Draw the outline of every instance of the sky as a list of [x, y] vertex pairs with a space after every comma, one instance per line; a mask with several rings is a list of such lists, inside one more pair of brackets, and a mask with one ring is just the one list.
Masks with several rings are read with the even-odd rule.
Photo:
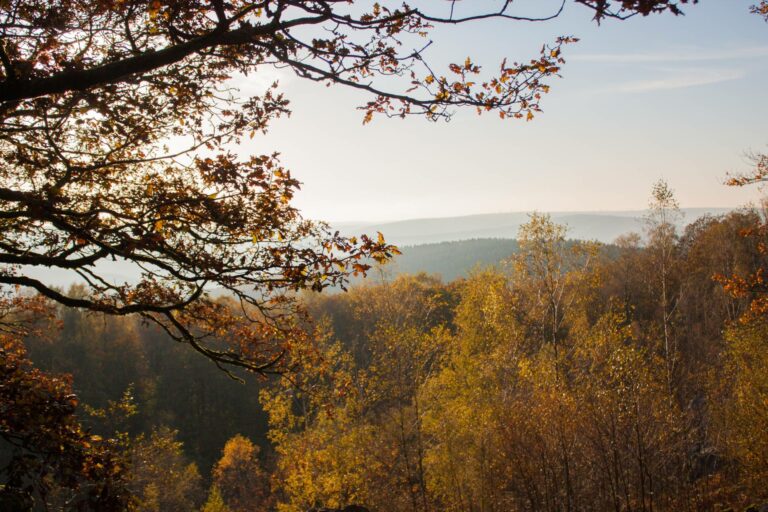
[[[363, 127], [363, 113], [355, 109], [369, 98], [359, 92], [306, 82], [285, 72], [265, 68], [242, 84], [244, 91], [278, 78], [291, 104], [292, 116], [275, 122], [267, 135], [253, 138], [237, 149], [244, 154], [280, 152], [282, 161], [303, 184], [295, 203], [307, 218], [337, 222], [370, 222], [520, 211], [600, 211], [645, 209], [653, 182], [662, 178], [672, 186], [682, 207], [737, 207], [760, 198], [757, 187], [737, 189], [722, 185], [728, 172], [748, 172], [750, 151], [768, 151], [768, 100], [768, 23], [748, 10], [753, 1], [729, 0], [702, 0], [698, 5], [685, 8], [685, 16], [659, 15], [622, 21], [606, 20], [599, 26], [591, 20], [592, 11], [569, 2], [563, 14], [553, 22], [525, 23], [500, 20], [435, 29], [426, 58], [439, 69], [472, 55], [472, 60], [495, 71], [502, 59], [527, 60], [536, 56], [542, 45], [560, 35], [576, 35], [581, 41], [564, 49], [565, 67], [542, 102], [544, 112], [530, 122], [500, 119], [496, 114], [479, 116], [473, 111], [457, 111], [450, 122], [430, 122], [423, 118], [393, 119], [379, 117]], [[559, 3], [548, 0], [517, 0], [518, 13], [550, 12]], [[449, 2], [424, 0], [437, 13]], [[472, 6], [497, 4], [491, 0], [473, 0]]]

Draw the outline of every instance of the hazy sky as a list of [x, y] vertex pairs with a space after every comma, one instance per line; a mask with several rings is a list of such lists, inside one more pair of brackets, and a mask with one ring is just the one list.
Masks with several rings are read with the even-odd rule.
[[[727, 171], [749, 170], [748, 150], [768, 150], [768, 101], [768, 24], [748, 11], [753, 0], [704, 0], [681, 17], [667, 15], [595, 24], [588, 9], [571, 4], [557, 21], [534, 24], [497, 21], [435, 30], [427, 57], [439, 66], [471, 57], [493, 71], [504, 56], [519, 60], [534, 57], [542, 45], [560, 35], [576, 35], [582, 41], [565, 49], [567, 64], [542, 104], [544, 111], [533, 122], [503, 121], [495, 115], [477, 116], [473, 111], [458, 112], [450, 123], [378, 118], [364, 127], [358, 107], [367, 97], [339, 87], [327, 88], [279, 73], [283, 88], [292, 103], [293, 116], [276, 122], [268, 136], [258, 137], [241, 147], [242, 153], [281, 151], [283, 161], [304, 184], [296, 203], [307, 217], [333, 221], [374, 221], [512, 211], [620, 210], [645, 208], [652, 183], [663, 176], [675, 190], [682, 206], [738, 206], [758, 197], [757, 189], [732, 189], [722, 185]], [[560, 4], [546, 0], [517, 1], [525, 13]], [[275, 73], [268, 71], [253, 78], [255, 85], [272, 79]], [[441, 10], [448, 3], [436, 0], [422, 3]], [[474, 6], [499, 2], [472, 0]]]

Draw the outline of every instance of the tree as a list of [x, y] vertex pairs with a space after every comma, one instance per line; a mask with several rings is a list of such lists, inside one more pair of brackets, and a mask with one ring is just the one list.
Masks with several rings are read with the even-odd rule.
[[652, 194], [646, 224], [647, 241], [652, 261], [651, 277], [653, 288], [658, 287], [659, 303], [663, 342], [663, 348], [667, 369], [667, 379], [671, 392], [672, 386], [672, 377], [677, 360], [677, 346], [675, 337], [672, 331], [672, 321], [677, 305], [679, 294], [673, 283], [673, 268], [677, 243], [677, 230], [676, 223], [681, 219], [682, 215], [673, 191], [663, 179], [656, 182], [652, 188]]
[[0, 469], [0, 508], [7, 510], [57, 509], [118, 511], [126, 509], [132, 500], [127, 488], [126, 465], [112, 440], [93, 435], [82, 426], [77, 416], [79, 402], [72, 391], [71, 381], [68, 377], [47, 374], [33, 367], [19, 337], [2, 333], [0, 338], [0, 447], [3, 463]]
[[[449, 116], [453, 106], [496, 111], [503, 117], [532, 119], [549, 87], [546, 81], [560, 72], [562, 46], [575, 40], [561, 36], [528, 63], [502, 64], [497, 77], [485, 77], [471, 58], [450, 65], [445, 75], [435, 73], [424, 59], [431, 27], [498, 18], [540, 22], [557, 16], [563, 8], [531, 18], [514, 14], [510, 0], [495, 11], [459, 13], [463, 6], [451, 1], [450, 12], [434, 14], [420, 8], [333, 0], [124, 0], [116, 3], [102, 0], [7, 1], [0, 13], [0, 162], [0, 283], [28, 287], [63, 305], [118, 315], [139, 314], [221, 365], [233, 365], [264, 373], [285, 370], [289, 340], [295, 336], [293, 290], [343, 285], [351, 272], [366, 272], [365, 257], [385, 262], [395, 251], [382, 238], [344, 238], [321, 224], [304, 221], [290, 202], [300, 183], [271, 155], [237, 156], [230, 145], [267, 128], [272, 119], [288, 113], [287, 102], [274, 85], [259, 95], [241, 99], [233, 90], [231, 78], [271, 65], [287, 66], [301, 78], [359, 89], [373, 96], [363, 107], [366, 123], [376, 113], [401, 116], [421, 114], [433, 119]], [[680, 5], [697, 0], [573, 0], [593, 10], [596, 21], [662, 12], [680, 13]], [[30, 276], [26, 269], [46, 267], [76, 274], [88, 284], [90, 295], [71, 297]], [[108, 261], [127, 261], [141, 269], [137, 283], [111, 282], [100, 265]], [[223, 288], [236, 297], [239, 313], [208, 297], [208, 289]], [[215, 341], [225, 337], [239, 342], [225, 345]], [[404, 77], [394, 85], [387, 78], [393, 75]]]
[[170, 511], [179, 512], [192, 510], [199, 505], [204, 496], [199, 472], [196, 465], [188, 461], [183, 451], [183, 444], [175, 439], [178, 432], [162, 427], [154, 430], [149, 436], [142, 435], [130, 441], [129, 451], [130, 459], [129, 485], [137, 501], [140, 510], [150, 512]]
[[[573, 400], [563, 392], [568, 389], [567, 363], [571, 350], [563, 350], [581, 310], [578, 305], [589, 300], [591, 285], [595, 282], [592, 267], [597, 250], [596, 244], [566, 241], [567, 226], [555, 224], [548, 215], [532, 214], [529, 222], [520, 227], [519, 234], [520, 253], [513, 258], [515, 272], [513, 276], [514, 285], [521, 290], [526, 306], [528, 319], [540, 341], [539, 352], [532, 362], [523, 362], [524, 366], [534, 368], [533, 393], [541, 393], [547, 405], [537, 412], [556, 435], [554, 442], [544, 442], [542, 457], [550, 458], [553, 478], [562, 478], [564, 482], [564, 493], [550, 497], [561, 507], [568, 511], [578, 509], [574, 464]], [[549, 386], [539, 384], [537, 380], [548, 382]], [[541, 348], [551, 348], [551, 358], [548, 351]]]
[[[381, 464], [370, 456], [374, 432], [359, 421], [361, 406], [361, 394], [353, 383], [354, 363], [350, 354], [342, 348], [340, 343], [332, 341], [326, 328], [321, 323], [317, 350], [306, 360], [292, 383], [285, 379], [277, 380], [274, 389], [261, 390], [261, 401], [270, 418], [269, 438], [279, 456], [273, 476], [280, 501], [276, 509], [286, 512], [301, 512], [317, 506], [341, 507], [351, 502], [364, 502], [376, 480], [370, 476], [382, 474]], [[359, 446], [365, 446], [367, 450], [360, 452]]]
[[534, 345], [540, 345], [540, 340], [527, 340], [519, 311], [519, 297], [512, 292], [507, 278], [498, 271], [488, 270], [473, 274], [461, 288], [461, 300], [455, 311], [456, 334], [445, 345], [445, 362], [418, 391], [424, 405], [423, 436], [428, 440], [425, 457], [428, 488], [436, 501], [435, 510], [504, 510], [505, 485], [509, 483], [501, 474], [510, 465], [519, 466], [519, 461], [505, 458], [511, 454], [502, 448], [504, 441], [498, 435], [499, 424], [510, 418], [511, 414], [500, 420], [500, 411], [521, 412], [519, 405], [513, 403], [510, 388], [514, 386], [516, 362]]
[[768, 342], [768, 327], [764, 318], [732, 326], [726, 333], [727, 346], [724, 371], [720, 375], [722, 381], [717, 384], [720, 390], [719, 400], [714, 402], [715, 418], [719, 433], [718, 439], [727, 455], [739, 462], [738, 470], [741, 474], [739, 480], [747, 494], [755, 499], [768, 499], [764, 483], [768, 475], [768, 440], [764, 434], [768, 425]]
[[208, 498], [206, 502], [200, 512], [231, 512], [222, 499], [221, 494], [217, 487], [212, 487]]
[[[723, 326], [736, 322], [749, 307], [749, 298], [737, 298], [724, 291], [722, 285], [712, 277], [718, 275], [749, 274], [761, 265], [762, 256], [749, 237], [743, 237], [744, 233], [760, 222], [760, 213], [754, 209], [742, 209], [718, 218], [703, 217], [688, 225], [680, 237], [678, 244], [679, 270], [681, 291], [677, 307], [678, 324], [676, 330], [682, 372], [704, 372], [724, 349]], [[703, 376], [696, 381], [704, 383]]]
[[259, 449], [248, 439], [240, 435], [236, 435], [227, 441], [222, 452], [221, 458], [214, 467], [212, 472], [213, 484], [211, 494], [212, 498], [215, 493], [219, 493], [228, 510], [233, 512], [264, 511], [270, 510], [271, 504], [269, 489], [269, 478], [267, 474], [262, 468], [258, 457]]
[[581, 484], [582, 492], [592, 500], [603, 502], [595, 509], [676, 510], [687, 500], [691, 482], [685, 478], [691, 448], [686, 443], [686, 414], [675, 402], [669, 400], [665, 366], [659, 357], [632, 337], [631, 330], [620, 314], [606, 313], [581, 339], [575, 355], [575, 392], [579, 410], [577, 417], [578, 438], [583, 445], [582, 471], [592, 477]]
[[585, 297], [583, 285], [588, 284], [593, 273], [591, 269], [597, 249], [597, 245], [581, 242], [570, 242], [566, 240], [567, 227], [553, 222], [550, 216], [535, 213], [530, 216], [530, 221], [520, 227], [518, 237], [520, 252], [512, 258], [514, 273], [514, 285], [522, 290], [529, 304], [528, 313], [531, 322], [537, 327], [542, 344], [550, 344], [554, 351], [556, 361], [559, 357], [560, 346], [565, 334], [564, 330], [569, 310], [579, 298]]
[[448, 332], [442, 325], [450, 314], [450, 293], [438, 280], [420, 275], [399, 277], [391, 283], [360, 287], [346, 295], [324, 298], [336, 308], [314, 306], [315, 312], [347, 320], [346, 330], [332, 334], [340, 340], [333, 343], [325, 320], [317, 336], [319, 361], [310, 361], [289, 383], [285, 378], [262, 393], [262, 401], [270, 416], [270, 436], [278, 456], [273, 490], [279, 497], [278, 510], [302, 512], [311, 507], [343, 507], [353, 503], [362, 503], [374, 510], [407, 510], [412, 512], [434, 510], [426, 480], [424, 457], [427, 440], [423, 435], [422, 420], [425, 405], [418, 396], [419, 388], [440, 366]]
[[[763, 201], [760, 217], [756, 218], [752, 225], [742, 231], [742, 235], [750, 241], [759, 255], [757, 267], [750, 272], [718, 272], [715, 277], [733, 297], [749, 300], [750, 304], [749, 310], [744, 313], [744, 320], [761, 317], [768, 313], [768, 290], [766, 264], [766, 255], [768, 255], [768, 226], [765, 201]], [[754, 167], [750, 173], [731, 176], [725, 184], [731, 186], [743, 186], [764, 183], [768, 178], [768, 154], [756, 154], [752, 156]]]

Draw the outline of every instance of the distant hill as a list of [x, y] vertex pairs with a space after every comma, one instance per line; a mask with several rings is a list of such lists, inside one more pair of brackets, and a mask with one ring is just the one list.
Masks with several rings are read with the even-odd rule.
[[[515, 238], [520, 225], [528, 221], [528, 213], [519, 212], [514, 213], [479, 215], [449, 218], [417, 219], [382, 224], [354, 225], [350, 224], [339, 228], [345, 233], [382, 231], [388, 242], [398, 245], [403, 254], [385, 267], [385, 273], [392, 275], [423, 272], [438, 274], [446, 281], [466, 276], [476, 267], [495, 265], [508, 258], [519, 248]], [[612, 243], [618, 236], [632, 232], [643, 233], [645, 212], [639, 211], [622, 211], [618, 212], [607, 212], [551, 213], [553, 220], [569, 226], [568, 237], [577, 240], [596, 240], [608, 244]], [[692, 208], [683, 210], [684, 215], [677, 228], [682, 231], [686, 225], [705, 215], [722, 215], [732, 210], [723, 208]]]
[[473, 239], [467, 240], [400, 247], [402, 254], [384, 268], [393, 274], [426, 272], [432, 274], [438, 274], [447, 282], [460, 277], [466, 277], [471, 270], [477, 267], [495, 265], [508, 258], [519, 249], [515, 239]]
[[[343, 233], [350, 235], [382, 231], [388, 242], [404, 246], [411, 246], [451, 241], [500, 238], [509, 239], [516, 238], [519, 227], [528, 221], [529, 212], [511, 212], [509, 213], [488, 214], [443, 218], [414, 219], [385, 223], [339, 223], [334, 226]], [[613, 212], [554, 212], [550, 213], [554, 221], [569, 226], [568, 237], [573, 239], [596, 240], [606, 243], [614, 241], [616, 237], [633, 231], [638, 232], [642, 231], [645, 211], [615, 211]], [[724, 214], [732, 210], [727, 208], [688, 208], [683, 210], [684, 216], [678, 227], [682, 228], [686, 225], [707, 214], [714, 215]]]
[[[458, 278], [467, 277], [474, 269], [498, 265], [507, 260], [520, 249], [516, 239], [473, 239], [467, 240], [399, 247], [402, 253], [395, 258], [383, 268], [384, 274], [393, 277], [399, 274], [414, 274], [422, 272], [439, 275], [446, 283]], [[616, 246], [612, 244], [607, 244], [601, 247], [611, 257], [616, 254]]]

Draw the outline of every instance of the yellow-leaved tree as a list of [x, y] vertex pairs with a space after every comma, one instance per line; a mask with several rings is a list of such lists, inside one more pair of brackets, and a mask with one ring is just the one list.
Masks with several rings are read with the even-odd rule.
[[243, 435], [236, 435], [228, 440], [223, 449], [221, 457], [214, 467], [212, 473], [212, 481], [211, 498], [218, 494], [229, 511], [236, 512], [258, 512], [271, 510], [272, 500], [269, 485], [269, 477], [262, 467], [259, 458], [259, 448]]
[[730, 469], [737, 472], [738, 490], [755, 500], [768, 499], [768, 491], [765, 484], [768, 478], [768, 431], [768, 324], [764, 318], [757, 318], [744, 323], [732, 325], [726, 332], [725, 368], [717, 375], [713, 404], [718, 433], [717, 437], [726, 455], [739, 463]]

